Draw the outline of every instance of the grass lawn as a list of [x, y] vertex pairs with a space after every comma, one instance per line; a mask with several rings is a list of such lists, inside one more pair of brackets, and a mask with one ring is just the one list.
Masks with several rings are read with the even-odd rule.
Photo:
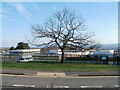
[[61, 64], [60, 62], [26, 62], [22, 63], [14, 62], [2, 62], [2, 68], [5, 69], [3, 68], [14, 69], [23, 69], [34, 70], [49, 71], [105, 71], [118, 70], [118, 66], [106, 65], [93, 64], [81, 63], [65, 63]]

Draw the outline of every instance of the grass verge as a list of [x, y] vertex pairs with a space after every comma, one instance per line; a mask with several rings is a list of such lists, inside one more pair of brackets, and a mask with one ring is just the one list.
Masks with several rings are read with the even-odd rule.
[[2, 65], [3, 70], [4, 68], [7, 69], [19, 69], [34, 70], [49, 71], [107, 71], [118, 70], [118, 66], [106, 65], [93, 64], [83, 63], [65, 63], [61, 64], [60, 62], [26, 62], [22, 63], [14, 62], [3, 62]]

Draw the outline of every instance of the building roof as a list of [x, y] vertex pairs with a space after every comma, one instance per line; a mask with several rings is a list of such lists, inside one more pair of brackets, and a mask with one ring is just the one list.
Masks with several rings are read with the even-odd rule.
[[37, 52], [41, 50], [39, 49], [22, 49], [18, 50], [9, 50], [9, 52]]

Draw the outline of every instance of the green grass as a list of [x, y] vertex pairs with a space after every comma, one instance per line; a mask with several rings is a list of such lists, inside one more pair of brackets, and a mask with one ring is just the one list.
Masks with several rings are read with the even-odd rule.
[[3, 62], [2, 65], [3, 70], [4, 68], [7, 69], [5, 68], [12, 69], [23, 69], [34, 70], [49, 71], [105, 71], [118, 70], [118, 67], [117, 66], [107, 65], [90, 64], [80, 63], [65, 63], [61, 64], [60, 62], [28, 62], [24, 63], [12, 62]]

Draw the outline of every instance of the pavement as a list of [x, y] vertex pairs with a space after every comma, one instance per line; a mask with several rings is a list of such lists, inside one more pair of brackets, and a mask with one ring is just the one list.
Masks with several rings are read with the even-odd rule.
[[117, 71], [119, 70], [107, 71], [88, 71], [90, 72], [84, 71], [75, 72], [73, 71], [74, 72], [69, 71], [71, 72], [67, 71], [63, 72], [64, 71], [46, 71], [32, 70], [31, 70], [17, 69], [2, 69], [2, 72], [0, 72], [2, 74], [8, 74], [21, 75], [37, 75], [38, 71], [40, 73], [49, 73], [47, 74], [52, 73], [65, 73], [66, 76], [120, 76], [119, 72]]

